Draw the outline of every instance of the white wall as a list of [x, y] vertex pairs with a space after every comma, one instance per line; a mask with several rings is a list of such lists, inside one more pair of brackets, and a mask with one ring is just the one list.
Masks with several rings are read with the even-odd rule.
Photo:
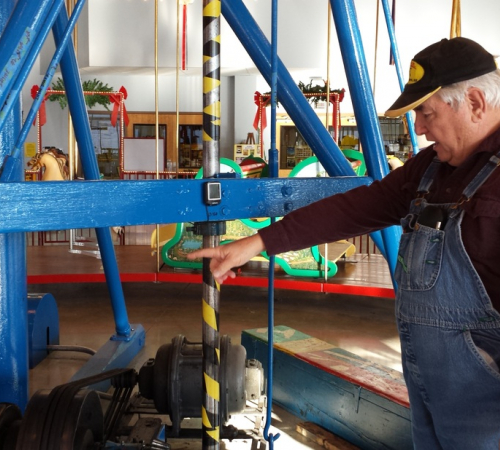
[[[79, 47], [83, 80], [97, 78], [118, 90], [123, 84], [128, 92], [126, 106], [129, 111], [154, 111], [154, 0], [89, 0], [79, 30]], [[279, 56], [297, 81], [308, 83], [313, 76], [326, 77], [328, 0], [280, 0], [279, 5]], [[256, 108], [253, 101], [253, 93], [257, 90], [263, 91], [270, 90], [224, 20], [221, 31], [222, 40], [221, 65], [224, 74], [222, 92], [223, 107], [222, 130], [223, 147], [222, 156], [230, 157], [233, 142], [240, 142], [251, 130]], [[442, 38], [449, 37], [452, 0], [419, 0], [419, 2], [398, 2], [396, 13], [396, 34], [405, 80], [412, 56], [426, 46]], [[195, 0], [188, 8], [188, 54], [189, 70], [180, 75], [180, 111], [202, 111], [202, 0]], [[161, 75], [159, 85], [159, 108], [163, 111], [175, 111], [176, 15], [176, 0], [159, 1], [159, 63]], [[462, 35], [477, 40], [494, 54], [500, 54], [500, 2], [496, 0], [461, 0]], [[378, 112], [382, 114], [398, 95], [400, 89], [395, 67], [389, 65], [389, 44], [383, 11], [380, 7], [376, 71], [375, 102]], [[373, 78], [375, 59], [377, 0], [354, 0], [369, 72]], [[346, 96], [341, 106], [341, 112], [346, 113], [353, 111], [335, 30], [333, 25], [331, 49], [331, 88], [346, 88]], [[44, 129], [44, 143], [55, 145], [66, 136], [67, 116], [55, 103], [48, 104], [49, 124]], [[243, 0], [266, 35], [270, 36], [270, 22], [271, 0]], [[36, 68], [30, 76], [22, 95], [25, 113], [31, 104], [30, 89], [33, 84], [40, 84], [44, 71]], [[52, 52], [45, 51], [41, 66], [46, 67]], [[36, 136], [32, 130], [27, 140], [35, 142]]]

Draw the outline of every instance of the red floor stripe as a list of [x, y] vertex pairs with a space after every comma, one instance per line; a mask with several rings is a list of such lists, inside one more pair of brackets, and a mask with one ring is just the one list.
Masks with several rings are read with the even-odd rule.
[[[395, 294], [393, 289], [388, 288], [317, 282], [295, 279], [275, 279], [275, 288], [301, 291], [333, 293], [355, 295], [373, 297], [394, 298]], [[199, 284], [203, 281], [201, 274], [171, 273], [123, 273], [119, 275], [122, 282], [161, 282], [184, 283], [194, 283]], [[27, 280], [29, 284], [83, 283], [90, 282], [106, 282], [104, 274], [44, 274], [42, 275], [28, 275]], [[236, 286], [261, 287], [265, 289], [268, 285], [268, 278], [238, 276], [234, 279], [228, 280], [225, 284]]]

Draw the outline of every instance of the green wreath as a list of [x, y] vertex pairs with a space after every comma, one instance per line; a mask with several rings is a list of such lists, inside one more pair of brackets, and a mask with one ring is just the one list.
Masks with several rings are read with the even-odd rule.
[[[82, 82], [82, 90], [85, 92], [112, 92], [115, 90], [97, 79], [95, 79]], [[108, 105], [111, 104], [109, 96], [100, 94], [89, 94], [84, 96], [86, 105], [89, 109], [93, 107], [97, 104], [103, 106], [109, 111]], [[58, 101], [62, 110], [67, 106], [68, 102], [65, 94], [51, 94], [49, 100], [53, 102]], [[52, 85], [52, 90], [59, 91], [65, 91], [64, 81], [59, 77]]]

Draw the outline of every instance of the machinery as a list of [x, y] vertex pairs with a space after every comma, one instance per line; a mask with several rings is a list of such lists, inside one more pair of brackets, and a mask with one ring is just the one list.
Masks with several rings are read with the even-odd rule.
[[[189, 342], [184, 336], [180, 335], [159, 348], [154, 359], [149, 359], [138, 371], [129, 368], [112, 370], [58, 386], [51, 390], [42, 389], [36, 392], [29, 401], [24, 416], [16, 405], [8, 403], [0, 404], [0, 450], [43, 450], [152, 449], [165, 450], [170, 449], [168, 439], [201, 437], [201, 429], [181, 427], [183, 420], [189, 418], [201, 418], [201, 401], [203, 390], [202, 365], [202, 344]], [[260, 439], [260, 429], [264, 412], [264, 376], [261, 363], [255, 360], [246, 360], [246, 349], [240, 345], [232, 345], [229, 336], [221, 336], [220, 407], [221, 438], [235, 439], [244, 438]], [[231, 415], [244, 414], [253, 417], [253, 430], [239, 430], [232, 425], [226, 425]], [[92, 386], [108, 380], [112, 383], [111, 393], [97, 392]]]
[[[92, 140], [75, 51], [71, 36], [85, 1], [79, 0], [70, 16], [60, 0], [5, 0], [0, 3], [1, 42], [0, 67], [4, 70], [0, 86], [0, 198], [0, 240], [5, 257], [0, 262], [0, 305], [2, 313], [0, 332], [0, 377], [3, 389], [0, 407], [0, 450], [166, 449], [170, 448], [167, 439], [183, 436], [182, 422], [189, 417], [201, 418], [204, 448], [218, 449], [219, 437], [239, 438], [240, 431], [226, 425], [228, 419], [237, 413], [255, 414], [255, 427], [258, 432], [264, 407], [262, 369], [258, 361], [246, 361], [245, 349], [218, 335], [218, 289], [208, 270], [204, 270], [203, 286], [204, 310], [203, 343], [191, 343], [181, 336], [159, 349], [155, 359], [147, 362], [139, 371], [124, 368], [144, 344], [145, 329], [129, 322], [109, 227], [118, 225], [166, 224], [190, 221], [207, 224], [201, 232], [207, 247], [216, 245], [225, 221], [258, 217], [278, 217], [321, 198], [384, 177], [387, 166], [359, 33], [352, 0], [330, 1], [341, 44], [362, 143], [366, 151], [369, 177], [356, 177], [353, 170], [281, 62], [275, 64], [270, 61], [271, 47], [241, 0], [218, 2], [204, 8], [204, 93], [204, 156], [204, 180], [138, 180], [101, 182]], [[28, 402], [28, 332], [26, 292], [26, 268], [24, 232], [82, 228], [95, 228], [112, 304], [116, 333], [103, 349], [109, 359], [96, 358], [82, 377], [50, 390], [39, 390]], [[217, 22], [221, 12], [266, 80], [276, 79], [281, 102], [332, 178], [293, 180], [233, 180], [220, 178], [217, 169], [220, 128], [219, 70], [220, 28]], [[22, 170], [24, 142], [57, 67], [61, 70], [85, 178], [84, 182], [67, 181], [67, 195], [62, 199], [58, 183], [33, 183], [28, 187]], [[21, 113], [20, 92], [49, 32], [53, 32], [56, 50], [31, 109], [25, 117]], [[395, 266], [400, 230], [386, 229], [374, 236], [391, 266]], [[114, 387], [111, 394], [103, 394], [93, 387], [107, 381]], [[167, 198], [169, 207], [158, 207], [158, 200]], [[210, 421], [201, 412], [210, 411]], [[112, 204], [112, 211], [101, 206]]]

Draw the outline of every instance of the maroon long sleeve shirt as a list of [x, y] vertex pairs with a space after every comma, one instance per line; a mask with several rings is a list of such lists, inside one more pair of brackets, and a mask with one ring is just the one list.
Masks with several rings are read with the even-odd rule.
[[[270, 255], [335, 241], [365, 234], [393, 225], [399, 225], [401, 219], [408, 214], [411, 201], [415, 198], [421, 178], [436, 154], [431, 145], [409, 160], [400, 168], [393, 171], [380, 181], [329, 197], [290, 213], [281, 220], [259, 232]], [[500, 168], [497, 168], [471, 199], [460, 207], [465, 210], [462, 226], [462, 240], [474, 267], [482, 280], [495, 308], [500, 312]], [[426, 198], [430, 203], [450, 203], [458, 201], [464, 189], [493, 154], [500, 151], [500, 129], [488, 137], [464, 163], [457, 167], [442, 162], [430, 191]]]

